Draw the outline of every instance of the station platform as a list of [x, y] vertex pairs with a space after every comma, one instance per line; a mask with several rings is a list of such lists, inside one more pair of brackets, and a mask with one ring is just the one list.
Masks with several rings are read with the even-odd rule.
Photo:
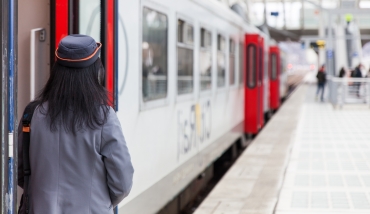
[[336, 110], [330, 103], [315, 101], [315, 86], [301, 85], [296, 90], [244, 152], [202, 203], [195, 212], [195, 214], [289, 214], [312, 214], [370, 213], [370, 108], [355, 106]]

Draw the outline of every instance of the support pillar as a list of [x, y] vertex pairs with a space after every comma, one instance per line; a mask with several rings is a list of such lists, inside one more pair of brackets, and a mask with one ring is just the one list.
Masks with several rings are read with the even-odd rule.
[[[325, 64], [326, 58], [325, 53], [325, 49], [321, 48], [319, 48], [318, 52], [319, 58], [318, 63], [319, 61], [319, 67], [324, 64]], [[326, 37], [325, 32], [325, 23], [324, 21], [320, 21], [319, 24], [318, 32], [319, 34], [319, 38], [324, 38]], [[319, 20], [324, 20], [324, 15], [322, 10], [320, 10], [319, 16]], [[321, 5], [321, 0], [320, 2], [320, 7]]]
[[8, 128], [8, 67], [9, 60], [8, 59], [8, 51], [9, 21], [9, 0], [0, 0], [1, 17], [0, 24], [0, 33], [1, 41], [0, 45], [1, 55], [0, 65], [1, 71], [1, 77], [3, 81], [0, 81], [0, 91], [1, 89], [0, 97], [1, 101], [0, 109], [1, 113], [0, 126], [0, 147], [1, 151], [0, 156], [0, 214], [7, 214], [8, 210], [9, 199], [8, 190], [8, 157], [9, 155]]

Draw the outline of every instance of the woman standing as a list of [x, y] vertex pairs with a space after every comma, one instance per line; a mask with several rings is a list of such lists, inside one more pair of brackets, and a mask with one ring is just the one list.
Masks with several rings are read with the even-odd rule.
[[[69, 35], [61, 41], [55, 53], [57, 61], [52, 69], [50, 78], [39, 96], [34, 102], [37, 106], [33, 114], [30, 129], [30, 137], [29, 160], [31, 171], [28, 190], [29, 194], [29, 214], [45, 213], [52, 214], [72, 213], [111, 214], [113, 208], [128, 195], [132, 187], [133, 169], [130, 157], [119, 121], [113, 109], [109, 106], [107, 92], [103, 86], [105, 72], [99, 57], [101, 44], [95, 42], [93, 38], [83, 35]], [[19, 128], [18, 159], [18, 185], [24, 188], [23, 156], [22, 143], [23, 131]], [[25, 206], [21, 206], [21, 214], [25, 210]]]

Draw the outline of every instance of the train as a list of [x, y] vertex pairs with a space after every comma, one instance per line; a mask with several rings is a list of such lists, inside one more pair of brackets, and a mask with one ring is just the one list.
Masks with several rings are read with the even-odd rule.
[[193, 197], [199, 186], [210, 178], [213, 163], [228, 149], [237, 143], [244, 143], [246, 138], [257, 134], [266, 123], [266, 116], [280, 107], [281, 101], [287, 94], [286, 75], [284, 64], [284, 55], [276, 43], [269, 35], [247, 21], [238, 2], [231, 6], [215, 0], [119, 0], [39, 0], [37, 1], [19, 1], [18, 6], [18, 101], [18, 119], [24, 108], [39, 92], [48, 79], [50, 70], [55, 62], [55, 49], [63, 37], [70, 34], [87, 34], [103, 44], [100, 57], [106, 69], [106, 87], [109, 92], [122, 127], [131, 155], [135, 171], [133, 188], [130, 194], [118, 207], [118, 213], [164, 213], [168, 210], [181, 210]]

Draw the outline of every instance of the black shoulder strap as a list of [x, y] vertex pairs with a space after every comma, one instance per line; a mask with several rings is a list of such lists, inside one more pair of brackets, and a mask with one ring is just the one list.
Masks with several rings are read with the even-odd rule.
[[35, 102], [30, 102], [27, 106], [24, 111], [22, 118], [22, 126], [23, 138], [22, 142], [23, 148], [23, 162], [24, 184], [24, 194], [23, 192], [24, 200], [25, 212], [29, 214], [29, 177], [31, 174], [30, 162], [29, 158], [30, 138], [30, 131], [31, 122], [35, 108], [38, 106]]

